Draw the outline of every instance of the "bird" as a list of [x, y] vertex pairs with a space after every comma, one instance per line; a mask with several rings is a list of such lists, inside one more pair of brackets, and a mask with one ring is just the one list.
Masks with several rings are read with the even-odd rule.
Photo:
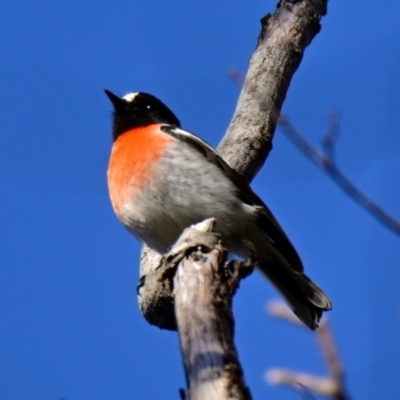
[[150, 94], [136, 91], [120, 97], [105, 89], [106, 94], [113, 105], [112, 128], [112, 145], [107, 172], [108, 191], [113, 210], [124, 227], [140, 241], [162, 254], [167, 252], [185, 228], [209, 218], [216, 218], [216, 229], [229, 252], [244, 258], [249, 256], [249, 242], [254, 250], [258, 270], [266, 277], [283, 297], [300, 320], [312, 330], [316, 329], [323, 312], [331, 309], [331, 302], [325, 293], [305, 275], [302, 261], [288, 237], [270, 210], [254, 192], [244, 178], [226, 163], [210, 145], [192, 133], [182, 128], [179, 119], [162, 101]]

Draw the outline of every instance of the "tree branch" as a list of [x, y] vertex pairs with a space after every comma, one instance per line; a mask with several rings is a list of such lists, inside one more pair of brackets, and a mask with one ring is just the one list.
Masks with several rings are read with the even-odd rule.
[[168, 264], [166, 268], [176, 269], [173, 292], [175, 300], [175, 311], [188, 389], [185, 400], [197, 400], [208, 399], [213, 400], [228, 399], [247, 400], [251, 399], [250, 391], [245, 384], [242, 369], [239, 362], [233, 339], [234, 333], [234, 320], [232, 312], [232, 297], [239, 283], [240, 279], [248, 275], [252, 270], [252, 259], [247, 263], [233, 262], [227, 264], [227, 253], [220, 243], [218, 234], [213, 233], [215, 220], [211, 219], [185, 230], [166, 258]]
[[272, 148], [272, 139], [275, 131], [277, 119], [292, 78], [302, 59], [305, 49], [320, 30], [320, 19], [326, 12], [327, 1], [278, 1], [277, 8], [273, 15], [268, 14], [261, 19], [261, 28], [256, 49], [250, 59], [247, 74], [241, 85], [241, 91], [235, 112], [225, 135], [217, 149], [230, 166], [251, 181], [263, 164]]

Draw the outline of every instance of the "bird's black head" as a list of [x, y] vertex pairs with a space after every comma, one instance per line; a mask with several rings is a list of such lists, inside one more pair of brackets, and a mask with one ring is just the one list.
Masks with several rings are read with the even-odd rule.
[[122, 98], [118, 97], [108, 90], [104, 91], [114, 106], [113, 119], [113, 130], [112, 132], [114, 141], [123, 133], [133, 128], [162, 123], [173, 125], [180, 127], [180, 122], [170, 109], [158, 99], [152, 95], [140, 92], [128, 94]]

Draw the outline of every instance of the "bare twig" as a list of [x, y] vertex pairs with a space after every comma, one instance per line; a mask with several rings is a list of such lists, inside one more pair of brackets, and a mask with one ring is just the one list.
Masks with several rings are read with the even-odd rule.
[[321, 145], [325, 155], [331, 160], [334, 160], [334, 153], [336, 142], [338, 138], [339, 134], [339, 121], [340, 117], [339, 112], [332, 110], [329, 115], [329, 122], [327, 131], [321, 142]]
[[[333, 147], [338, 134], [329, 134], [324, 138], [325, 146], [324, 145], [325, 152], [318, 151], [296, 130], [287, 118], [281, 115], [278, 124], [287, 137], [295, 144], [298, 149], [302, 151], [304, 155], [312, 161], [319, 167], [326, 172], [328, 176], [336, 182], [343, 191], [344, 191], [360, 205], [364, 208], [374, 217], [380, 222], [395, 233], [400, 235], [400, 222], [390, 215], [377, 204], [358, 189], [339, 169], [333, 159]], [[331, 128], [332, 132], [337, 130], [337, 121], [333, 121]], [[328, 151], [325, 150], [327, 146]]]
[[269, 384], [274, 385], [285, 385], [290, 387], [297, 392], [303, 392], [304, 388], [312, 391], [320, 395], [328, 397], [332, 397], [335, 390], [335, 386], [332, 380], [328, 378], [317, 377], [309, 374], [295, 372], [283, 369], [273, 368], [268, 371], [266, 377]]
[[[336, 182], [338, 186], [381, 223], [400, 236], [400, 222], [390, 215], [381, 207], [368, 197], [351, 182], [340, 170], [335, 163], [334, 156], [335, 145], [339, 134], [339, 116], [337, 112], [331, 112], [329, 119], [329, 124], [327, 132], [322, 141], [322, 151], [318, 150], [309, 143], [298, 131], [291, 123], [287, 117], [280, 113], [278, 109], [271, 110], [271, 115], [276, 118], [277, 124], [282, 131], [303, 154], [321, 169], [326, 172], [329, 177]], [[244, 78], [237, 70], [233, 69], [228, 72], [228, 77], [236, 84], [241, 87], [244, 85]], [[254, 99], [258, 100], [259, 94], [257, 90], [253, 88]]]
[[347, 396], [344, 395], [344, 373], [343, 368], [335, 347], [331, 331], [330, 331], [327, 319], [324, 319], [316, 333], [316, 337], [322, 354], [329, 371], [329, 374], [336, 387], [335, 394], [335, 399], [343, 399]]
[[303, 327], [304, 325], [293, 312], [290, 308], [286, 306], [286, 304], [281, 301], [275, 300], [277, 301], [272, 301], [267, 304], [267, 313], [272, 316], [274, 317], [283, 319], [294, 324], [297, 324]]
[[[318, 344], [329, 373], [329, 377], [317, 377], [309, 374], [282, 369], [272, 368], [267, 372], [266, 377], [268, 383], [275, 385], [287, 385], [298, 392], [303, 390], [300, 388], [307, 388], [322, 396], [330, 397], [334, 400], [348, 400], [349, 398], [345, 390], [344, 383], [344, 373], [342, 365], [337, 353], [329, 326], [326, 318], [324, 317], [315, 333]], [[290, 309], [282, 302], [275, 301], [268, 304], [267, 309], [268, 313], [272, 316], [283, 319], [291, 323], [298, 325], [302, 325]]]

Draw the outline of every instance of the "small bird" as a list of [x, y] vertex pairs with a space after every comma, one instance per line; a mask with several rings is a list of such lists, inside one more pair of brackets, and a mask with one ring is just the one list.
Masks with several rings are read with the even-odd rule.
[[181, 128], [180, 121], [166, 105], [152, 95], [141, 92], [131, 93], [121, 98], [105, 89], [106, 94], [114, 106], [112, 133], [113, 143], [107, 173], [108, 187], [112, 206], [119, 220], [135, 237], [160, 253], [166, 253], [186, 227], [212, 217], [216, 218], [218, 231], [221, 235], [223, 245], [230, 251], [242, 257], [247, 257], [249, 252], [249, 241], [254, 247], [258, 268], [282, 295], [299, 319], [312, 329], [317, 327], [323, 311], [331, 309], [331, 302], [321, 289], [303, 273], [303, 265], [294, 247], [269, 209], [252, 190], [245, 180], [222, 159], [213, 148], [196, 136]]

